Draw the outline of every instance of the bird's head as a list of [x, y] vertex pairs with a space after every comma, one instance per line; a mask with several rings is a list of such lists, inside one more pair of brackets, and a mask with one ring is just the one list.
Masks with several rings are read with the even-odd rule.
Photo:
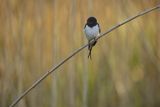
[[87, 20], [87, 25], [91, 27], [95, 26], [97, 23], [97, 19], [94, 17], [89, 17]]

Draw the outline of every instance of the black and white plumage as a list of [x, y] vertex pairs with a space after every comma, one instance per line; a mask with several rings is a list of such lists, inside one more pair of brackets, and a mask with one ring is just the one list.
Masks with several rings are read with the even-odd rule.
[[101, 30], [100, 31], [100, 27], [98, 23], [96, 18], [94, 17], [90, 17], [87, 19], [87, 23], [85, 24], [84, 31], [87, 39], [89, 43], [90, 43], [88, 47], [89, 53], [88, 58], [92, 59], [91, 58], [91, 55], [92, 47], [96, 45], [95, 44], [97, 43], [97, 40], [96, 40], [93, 42], [91, 42], [92, 40], [97, 38], [100, 34]]

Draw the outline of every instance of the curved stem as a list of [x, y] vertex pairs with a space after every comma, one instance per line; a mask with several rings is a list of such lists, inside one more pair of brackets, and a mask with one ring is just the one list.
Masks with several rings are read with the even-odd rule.
[[[89, 43], [84, 45], [83, 46], [76, 50], [63, 60], [55, 66], [53, 67], [47, 72], [43, 75], [37, 80], [25, 91], [16, 99], [12, 103], [10, 106], [11, 107], [13, 107], [25, 96], [34, 88], [43, 80], [48, 76], [54, 71], [57, 69], [71, 58], [74, 56], [89, 45]], [[123, 25], [135, 19], [148, 13], [152, 11], [156, 10], [160, 8], [160, 5], [158, 5], [154, 7], [141, 12], [138, 14], [127, 19], [122, 22], [121, 22], [118, 24], [114, 26], [102, 34], [97, 38], [95, 39], [97, 40], [109, 33]], [[96, 41], [94, 40], [90, 42]]]

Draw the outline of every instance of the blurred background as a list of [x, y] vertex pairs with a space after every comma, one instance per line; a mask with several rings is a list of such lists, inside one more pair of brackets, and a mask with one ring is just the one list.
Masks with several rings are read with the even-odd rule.
[[[92, 60], [87, 60], [88, 52], [87, 48], [80, 52], [48, 77], [17, 104], [16, 107], [108, 107], [160, 107], [160, 11], [158, 10], [145, 15], [133, 21], [128, 23], [100, 39], [97, 44], [93, 49], [92, 54]], [[83, 32], [83, 28], [87, 18], [90, 16], [94, 16], [97, 18], [103, 32], [129, 17], [135, 15], [143, 10], [159, 4], [160, 0], [0, 0], [0, 107], [7, 107], [22, 93], [28, 88], [39, 78], [51, 68], [87, 42], [86, 38]]]

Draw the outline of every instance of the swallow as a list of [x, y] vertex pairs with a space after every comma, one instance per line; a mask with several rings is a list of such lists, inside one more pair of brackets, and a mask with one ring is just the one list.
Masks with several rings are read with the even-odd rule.
[[[84, 32], [88, 41], [89, 45], [88, 44], [89, 55], [88, 53], [88, 58], [92, 59], [91, 54], [92, 48], [96, 45], [97, 41], [96, 38], [100, 35], [101, 31], [99, 24], [97, 21], [98, 20], [94, 17], [89, 17], [87, 20], [87, 21], [84, 27]], [[92, 42], [90, 41], [95, 40]]]

